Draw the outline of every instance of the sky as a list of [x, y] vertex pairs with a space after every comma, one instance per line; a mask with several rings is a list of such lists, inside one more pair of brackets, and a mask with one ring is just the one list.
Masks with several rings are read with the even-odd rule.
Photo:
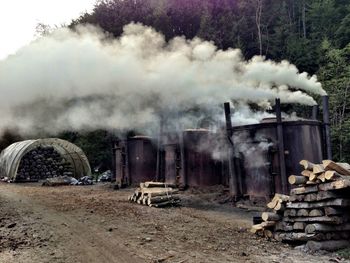
[[0, 61], [9, 55], [14, 53], [21, 47], [31, 42], [35, 37], [35, 28], [38, 23], [44, 23], [52, 26], [56, 25], [67, 24], [73, 19], [77, 18], [81, 14], [87, 11], [91, 11], [96, 0], [0, 0]]

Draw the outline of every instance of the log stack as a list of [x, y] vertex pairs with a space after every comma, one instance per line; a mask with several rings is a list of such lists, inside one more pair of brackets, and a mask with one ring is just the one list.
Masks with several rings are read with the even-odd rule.
[[[312, 250], [317, 250], [322, 249], [330, 251], [350, 246], [349, 240], [350, 236], [350, 165], [346, 163], [339, 163], [329, 160], [325, 160], [320, 164], [315, 164], [303, 159], [300, 163], [304, 169], [300, 175], [289, 175], [288, 182], [295, 187], [291, 189], [289, 199], [281, 210], [273, 210], [262, 214], [263, 223], [253, 226], [252, 232], [280, 241], [288, 242], [301, 243], [305, 244], [305, 248]], [[274, 199], [267, 206], [271, 209], [275, 204]]]
[[21, 159], [17, 173], [16, 180], [19, 181], [37, 181], [41, 179], [50, 178], [55, 177], [66, 176], [70, 177], [74, 175], [72, 165], [64, 159], [52, 146], [40, 146], [25, 154]]
[[128, 197], [129, 202], [134, 202], [139, 204], [157, 208], [169, 206], [179, 205], [180, 199], [178, 193], [179, 193], [178, 189], [174, 188], [174, 185], [170, 185], [165, 183], [159, 182], [147, 182], [143, 183], [140, 183], [140, 187], [136, 189], [134, 193]]
[[[280, 223], [279, 223], [282, 219], [283, 215], [286, 205], [290, 198], [289, 196], [281, 194], [275, 194], [275, 195], [271, 201], [267, 204], [268, 211], [262, 213], [260, 218], [261, 223], [256, 224], [252, 226], [251, 231], [251, 232], [256, 234], [260, 236], [264, 236], [268, 238], [273, 238], [274, 231], [277, 229], [281, 228]], [[255, 219], [258, 221], [260, 219]]]

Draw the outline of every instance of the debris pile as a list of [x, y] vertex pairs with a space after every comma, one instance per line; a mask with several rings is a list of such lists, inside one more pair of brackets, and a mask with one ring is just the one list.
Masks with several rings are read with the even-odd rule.
[[136, 189], [134, 193], [130, 196], [128, 198], [129, 201], [138, 203], [139, 204], [146, 205], [152, 207], [157, 207], [157, 208], [175, 205], [177, 205], [180, 203], [180, 199], [178, 195], [179, 191], [173, 187], [175, 186], [160, 182], [146, 182], [144, 183], [140, 183], [140, 187]]
[[16, 181], [37, 181], [41, 179], [56, 177], [64, 176], [69, 177], [73, 176], [73, 169], [70, 163], [65, 160], [55, 149], [53, 146], [40, 146], [25, 154], [22, 158], [17, 172]]
[[260, 224], [253, 225], [251, 231], [258, 235], [281, 241], [306, 244], [302, 248], [313, 251], [322, 249], [331, 251], [350, 246], [350, 213], [349, 209], [350, 205], [350, 165], [346, 163], [336, 163], [330, 160], [325, 160], [320, 164], [315, 164], [303, 159], [300, 163], [305, 170], [299, 175], [291, 175], [288, 179], [289, 183], [295, 187], [290, 192], [290, 196], [276, 194], [270, 203], [266, 204], [271, 211], [262, 213]]
[[93, 183], [93, 178], [90, 176], [85, 176], [78, 179], [74, 178], [75, 177], [63, 176], [58, 176], [60, 177], [47, 178], [42, 184], [42, 186], [54, 186], [73, 185], [92, 185]]

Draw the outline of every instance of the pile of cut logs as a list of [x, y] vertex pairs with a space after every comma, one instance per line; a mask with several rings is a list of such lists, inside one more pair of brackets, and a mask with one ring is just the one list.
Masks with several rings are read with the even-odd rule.
[[17, 174], [16, 181], [37, 181], [41, 179], [63, 176], [73, 176], [73, 169], [70, 163], [65, 160], [52, 146], [40, 146], [25, 154], [22, 158], [20, 162]]
[[160, 182], [146, 182], [144, 183], [140, 183], [140, 187], [136, 189], [134, 193], [130, 196], [128, 198], [129, 201], [138, 203], [139, 204], [146, 205], [152, 207], [157, 207], [157, 208], [175, 205], [177, 205], [180, 203], [180, 199], [178, 195], [179, 191], [173, 187], [175, 186]]
[[288, 181], [293, 187], [290, 192], [290, 196], [277, 194], [267, 206], [270, 210], [261, 214], [261, 224], [253, 225], [251, 232], [279, 241], [299, 243], [305, 243], [304, 248], [311, 250], [318, 250], [322, 249], [331, 251], [346, 247], [350, 247], [350, 210], [350, 165], [346, 163], [336, 163], [330, 160], [325, 160], [320, 164], [315, 164], [303, 159], [300, 163], [304, 169], [300, 175], [293, 175], [289, 176]]

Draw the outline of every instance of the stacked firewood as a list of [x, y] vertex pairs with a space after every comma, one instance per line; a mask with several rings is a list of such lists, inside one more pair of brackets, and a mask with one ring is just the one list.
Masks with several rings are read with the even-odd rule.
[[[276, 213], [270, 212], [266, 212], [262, 214], [262, 218], [263, 222], [260, 228], [255, 224], [251, 231], [259, 234], [264, 233], [265, 236], [281, 241], [292, 242], [306, 243], [306, 248], [312, 250], [324, 249], [325, 250], [335, 250], [341, 248], [350, 246], [349, 238], [350, 234], [350, 165], [346, 163], [336, 163], [330, 160], [325, 160], [320, 164], [315, 164], [303, 159], [300, 163], [304, 169], [300, 175], [292, 175], [287, 179], [294, 187], [290, 192], [290, 196], [284, 207], [283, 212]], [[271, 201], [267, 206], [271, 209]]]
[[144, 183], [140, 183], [140, 187], [136, 189], [134, 193], [130, 196], [128, 198], [129, 201], [148, 206], [153, 207], [157, 207], [157, 208], [175, 205], [177, 205], [181, 202], [178, 193], [180, 192], [173, 186], [175, 185], [170, 185], [165, 183], [159, 182], [146, 182]]
[[16, 181], [37, 181], [41, 179], [54, 177], [65, 176], [73, 176], [73, 169], [70, 163], [65, 160], [52, 146], [40, 146], [25, 154], [22, 158], [20, 162], [17, 174]]
[[260, 217], [255, 220], [260, 221], [259, 223], [252, 226], [251, 232], [256, 234], [260, 236], [264, 236], [268, 238], [273, 238], [275, 230], [280, 228], [279, 224], [283, 216], [284, 211], [286, 206], [286, 204], [289, 200], [290, 197], [287, 195], [280, 194], [276, 194], [273, 198], [267, 205], [269, 212], [263, 212]]

